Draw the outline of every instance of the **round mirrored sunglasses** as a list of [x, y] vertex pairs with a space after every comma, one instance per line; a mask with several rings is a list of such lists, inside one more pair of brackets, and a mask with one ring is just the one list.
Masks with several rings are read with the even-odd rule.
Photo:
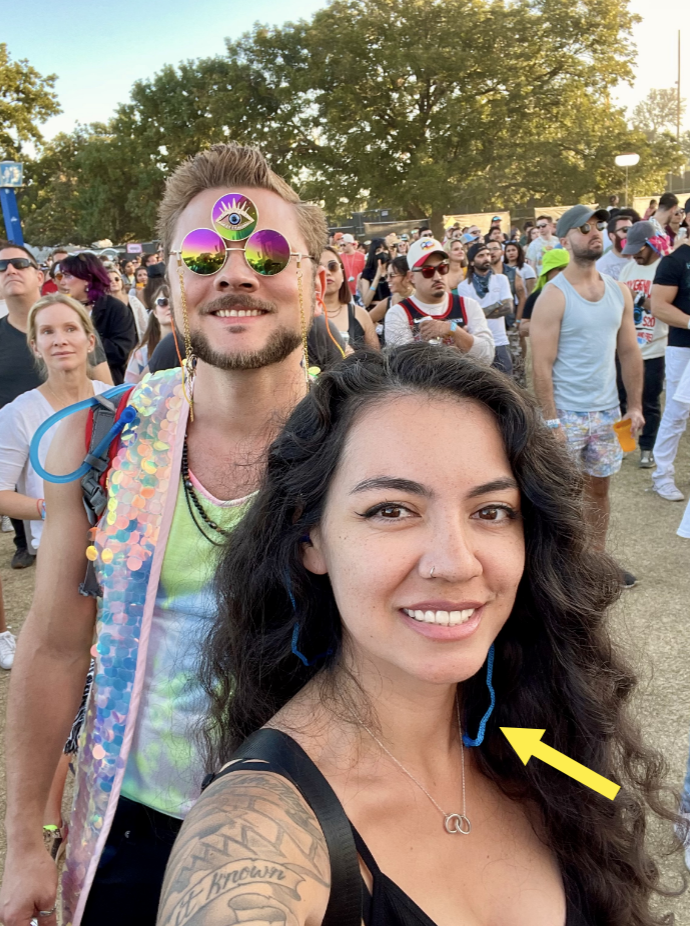
[[592, 229], [595, 228], [600, 231], [603, 231], [607, 226], [607, 222], [603, 221], [597, 221], [596, 224], [587, 222], [577, 228], [584, 235], [589, 234]]
[[279, 232], [269, 229], [262, 229], [250, 235], [241, 248], [231, 248], [227, 246], [227, 241], [213, 229], [197, 228], [186, 235], [178, 251], [172, 251], [189, 270], [198, 275], [212, 275], [219, 272], [226, 264], [228, 251], [235, 250], [242, 250], [248, 266], [259, 275], [266, 276], [276, 275], [286, 268], [292, 256], [311, 260], [310, 256], [292, 252], [287, 239]]

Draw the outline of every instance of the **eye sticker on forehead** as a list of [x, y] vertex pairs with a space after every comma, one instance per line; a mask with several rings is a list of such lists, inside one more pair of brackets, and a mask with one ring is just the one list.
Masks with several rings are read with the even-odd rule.
[[243, 240], [250, 236], [254, 230], [258, 221], [258, 211], [254, 203], [248, 198], [240, 194], [231, 193], [225, 195], [216, 201], [213, 207], [211, 216], [213, 228], [226, 239], [232, 241]]

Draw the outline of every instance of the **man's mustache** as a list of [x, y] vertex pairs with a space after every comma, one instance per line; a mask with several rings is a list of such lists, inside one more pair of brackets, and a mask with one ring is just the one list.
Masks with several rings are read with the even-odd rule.
[[275, 304], [242, 293], [234, 295], [227, 294], [219, 296], [211, 301], [199, 306], [198, 313], [201, 316], [212, 314], [220, 310], [229, 310], [234, 308], [255, 309], [262, 310], [268, 313], [274, 313], [278, 310]]

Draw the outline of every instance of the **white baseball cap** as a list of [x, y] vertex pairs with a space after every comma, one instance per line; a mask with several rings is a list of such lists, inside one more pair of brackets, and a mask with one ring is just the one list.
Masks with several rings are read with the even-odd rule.
[[353, 235], [349, 234], [344, 234], [341, 239], [341, 242], [347, 244], [351, 244], [355, 243], [355, 239]]
[[436, 238], [424, 237], [415, 241], [410, 245], [407, 256], [408, 263], [410, 270], [420, 267], [425, 263], [429, 256], [435, 253], [439, 253], [446, 257], [449, 257], [443, 246]]

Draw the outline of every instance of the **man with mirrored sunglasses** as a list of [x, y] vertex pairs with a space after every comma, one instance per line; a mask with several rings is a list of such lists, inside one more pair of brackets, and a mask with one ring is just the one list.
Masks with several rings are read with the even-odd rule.
[[449, 257], [442, 244], [434, 238], [424, 237], [415, 241], [410, 245], [407, 257], [409, 269], [408, 281], [414, 288], [414, 294], [391, 306], [385, 315], [385, 339], [388, 346], [403, 344], [413, 340], [423, 340], [452, 345], [475, 359], [490, 363], [494, 353], [493, 339], [482, 310], [475, 299], [461, 297], [448, 291]]
[[[34, 599], [19, 642], [8, 713], [7, 854], [0, 903], [3, 926], [25, 926], [43, 910], [42, 926], [56, 926], [57, 869], [42, 845], [42, 814], [51, 777], [79, 704], [92, 648], [96, 661], [94, 684], [84, 720], [62, 886], [63, 922], [76, 926], [154, 926], [166, 862], [185, 815], [199, 795], [205, 769], [195, 734], [208, 705], [197, 671], [202, 642], [211, 631], [216, 610], [213, 585], [219, 551], [243, 515], [261, 479], [268, 445], [307, 390], [312, 368], [306, 345], [308, 330], [322, 303], [325, 277], [318, 264], [328, 234], [322, 209], [304, 201], [276, 174], [256, 148], [218, 144], [182, 164], [168, 180], [158, 215], [175, 323], [187, 353], [184, 367], [147, 377], [124, 400], [135, 414], [115, 443], [106, 486], [108, 504], [90, 531], [79, 483], [46, 484], [47, 517]], [[54, 473], [72, 473], [85, 457], [86, 412], [66, 419], [50, 448], [46, 469]]]
[[[596, 270], [596, 262], [603, 253], [603, 237], [609, 218], [606, 210], [594, 210], [584, 205], [577, 205], [565, 212], [558, 221], [557, 234], [561, 244], [570, 254], [570, 262], [544, 289], [534, 308], [530, 329], [533, 358], [534, 387], [546, 425], [565, 441], [585, 476], [586, 513], [595, 550], [604, 551], [609, 518], [609, 480], [621, 468], [622, 450], [613, 426], [621, 418], [616, 378], [616, 352], [619, 359], [627, 397], [627, 411], [633, 434], [638, 435], [644, 424], [642, 405], [643, 364], [635, 327], [632, 296], [629, 288]], [[632, 587], [637, 581], [631, 574], [622, 572], [622, 587]]]

